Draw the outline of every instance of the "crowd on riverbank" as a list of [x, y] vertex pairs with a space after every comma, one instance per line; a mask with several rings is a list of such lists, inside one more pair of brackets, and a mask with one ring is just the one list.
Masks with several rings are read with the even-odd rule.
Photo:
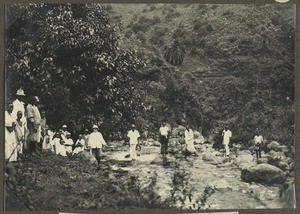
[[[7, 162], [13, 162], [18, 160], [18, 157], [26, 153], [30, 154], [36, 151], [49, 150], [58, 155], [65, 156], [72, 156], [81, 152], [86, 151], [94, 155], [99, 164], [103, 146], [107, 145], [99, 129], [99, 126], [95, 124], [91, 126], [93, 131], [91, 132], [87, 129], [78, 135], [74, 144], [74, 138], [68, 130], [67, 125], [62, 125], [60, 129], [54, 130], [49, 127], [46, 121], [46, 115], [45, 110], [39, 108], [39, 98], [36, 96], [31, 96], [25, 101], [26, 96], [23, 90], [19, 89], [16, 94], [16, 99], [12, 102], [7, 101], [5, 116], [5, 158]], [[168, 152], [168, 146], [171, 133], [171, 127], [166, 121], [162, 121], [159, 131], [159, 138], [161, 149], [161, 154], [165, 156]], [[185, 145], [184, 149], [186, 157], [190, 155], [198, 156], [194, 144], [194, 133], [187, 123], [185, 123], [185, 131], [181, 133], [184, 137]], [[126, 136], [130, 146], [130, 159], [137, 159], [136, 149], [140, 144], [140, 134], [133, 123]], [[229, 148], [229, 144], [232, 137], [232, 134], [227, 125], [222, 133], [222, 144], [225, 150], [225, 154], [228, 156], [230, 152]], [[255, 144], [255, 148], [257, 159], [261, 156], [261, 145], [263, 141], [263, 137], [258, 133], [254, 138]]]

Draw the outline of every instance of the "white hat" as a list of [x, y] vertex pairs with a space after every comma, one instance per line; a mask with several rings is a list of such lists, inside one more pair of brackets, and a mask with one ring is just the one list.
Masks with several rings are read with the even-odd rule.
[[97, 125], [93, 125], [92, 129], [93, 128], [94, 129], [98, 129], [98, 126]]
[[21, 96], [26, 96], [24, 92], [24, 89], [23, 91], [20, 87], [20, 89], [18, 89], [16, 95]]
[[67, 128], [67, 125], [63, 125], [62, 128]]

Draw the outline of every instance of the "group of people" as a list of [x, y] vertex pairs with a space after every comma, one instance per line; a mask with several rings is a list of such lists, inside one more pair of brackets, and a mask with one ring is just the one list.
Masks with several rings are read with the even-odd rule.
[[46, 122], [45, 111], [39, 109], [39, 98], [36, 96], [29, 96], [27, 106], [25, 103], [25, 95], [24, 90], [19, 89], [16, 94], [16, 99], [12, 102], [8, 101], [6, 105], [5, 118], [5, 160], [8, 162], [16, 162], [20, 156], [24, 155], [24, 153], [30, 154], [36, 152], [36, 151], [49, 150], [58, 155], [65, 156], [71, 156], [79, 153], [82, 151], [88, 151], [94, 155], [99, 163], [100, 161], [100, 152], [103, 145], [107, 145], [102, 135], [98, 130], [99, 129], [97, 125], [93, 125], [93, 132], [91, 133], [86, 129], [84, 134], [80, 134], [75, 144], [71, 137], [71, 133], [67, 131], [67, 125], [63, 125], [61, 129], [54, 131], [50, 129]]
[[[6, 106], [5, 119], [5, 159], [9, 162], [16, 161], [24, 152], [31, 153], [40, 150], [49, 150], [58, 155], [65, 156], [72, 156], [84, 151], [89, 152], [94, 155], [99, 164], [100, 162], [102, 147], [107, 145], [102, 135], [99, 131], [98, 125], [92, 125], [93, 130], [90, 134], [88, 129], [85, 129], [84, 133], [78, 135], [78, 139], [75, 143], [71, 137], [71, 133], [67, 131], [67, 125], [63, 125], [62, 128], [56, 131], [50, 129], [46, 122], [45, 111], [43, 110], [40, 111], [38, 106], [39, 100], [37, 96], [29, 97], [28, 102], [25, 108], [24, 99], [26, 95], [22, 89], [19, 89], [16, 94], [16, 99], [12, 102], [8, 102]], [[139, 144], [140, 139], [140, 135], [134, 124], [132, 124], [127, 136], [129, 140], [130, 149], [129, 150], [131, 159], [136, 159], [137, 157], [136, 149]], [[171, 128], [164, 120], [159, 130], [159, 138], [161, 146], [161, 154], [165, 156], [168, 152], [168, 143], [171, 132]], [[187, 124], [184, 131], [185, 147], [185, 154], [198, 156], [194, 144], [194, 132]], [[229, 147], [230, 140], [232, 137], [232, 133], [226, 126], [222, 133], [223, 139], [223, 145], [225, 149], [225, 154], [228, 156], [230, 152]], [[261, 144], [263, 141], [263, 137], [258, 134], [254, 138], [255, 144], [255, 148], [257, 159], [261, 156]]]
[[46, 124], [45, 112], [43, 111], [40, 112], [37, 105], [39, 101], [38, 97], [33, 96], [28, 99], [28, 103], [25, 108], [24, 99], [26, 95], [22, 89], [19, 89], [16, 94], [16, 99], [12, 102], [8, 101], [6, 105], [5, 118], [5, 158], [8, 162], [17, 161], [18, 157], [23, 154], [24, 150], [33, 151], [37, 145], [40, 145], [35, 142], [39, 142], [42, 138], [43, 133], [45, 132]]

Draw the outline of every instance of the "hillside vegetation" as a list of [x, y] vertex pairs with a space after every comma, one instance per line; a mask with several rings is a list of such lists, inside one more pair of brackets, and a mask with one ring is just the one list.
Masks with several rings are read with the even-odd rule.
[[[12, 6], [8, 11], [8, 17], [15, 18], [25, 7], [30, 8], [8, 27], [7, 54], [8, 75], [7, 86], [8, 99], [21, 83], [28, 94], [34, 93], [40, 96], [48, 115], [49, 123], [58, 126], [66, 122], [76, 133], [93, 123], [101, 121], [103, 134], [108, 139], [118, 132], [124, 133], [130, 123], [135, 122], [141, 131], [148, 129], [152, 134], [156, 134], [161, 120], [166, 118], [171, 125], [175, 126], [185, 121], [194, 129], [202, 131], [205, 137], [214, 138], [227, 123], [233, 133], [233, 142], [247, 142], [252, 138], [257, 127], [269, 141], [276, 140], [283, 144], [292, 145], [294, 125], [294, 33], [294, 7], [290, 5], [240, 5], [158, 4], [120, 5], [116, 4], [96, 5], [44, 5]], [[182, 65], [174, 66], [165, 60], [165, 46], [170, 46], [175, 39], [185, 51]]]

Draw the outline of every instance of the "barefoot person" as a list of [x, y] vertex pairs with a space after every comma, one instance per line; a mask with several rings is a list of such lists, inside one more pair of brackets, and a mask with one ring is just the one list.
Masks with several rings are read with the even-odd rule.
[[129, 138], [130, 148], [130, 157], [133, 161], [134, 160], [137, 158], [136, 150], [136, 147], [139, 142], [140, 135], [138, 131], [136, 129], [134, 124], [131, 125], [131, 130], [128, 132], [127, 137]]
[[15, 126], [16, 137], [18, 148], [17, 150], [18, 154], [22, 154], [23, 152], [23, 143], [25, 142], [25, 138], [26, 128], [25, 124], [22, 119], [23, 115], [22, 111], [18, 111], [17, 113], [16, 128]]
[[229, 156], [229, 146], [230, 140], [232, 136], [232, 132], [229, 130], [228, 126], [226, 126], [222, 133], [223, 139], [223, 144], [225, 148], [226, 156]]

